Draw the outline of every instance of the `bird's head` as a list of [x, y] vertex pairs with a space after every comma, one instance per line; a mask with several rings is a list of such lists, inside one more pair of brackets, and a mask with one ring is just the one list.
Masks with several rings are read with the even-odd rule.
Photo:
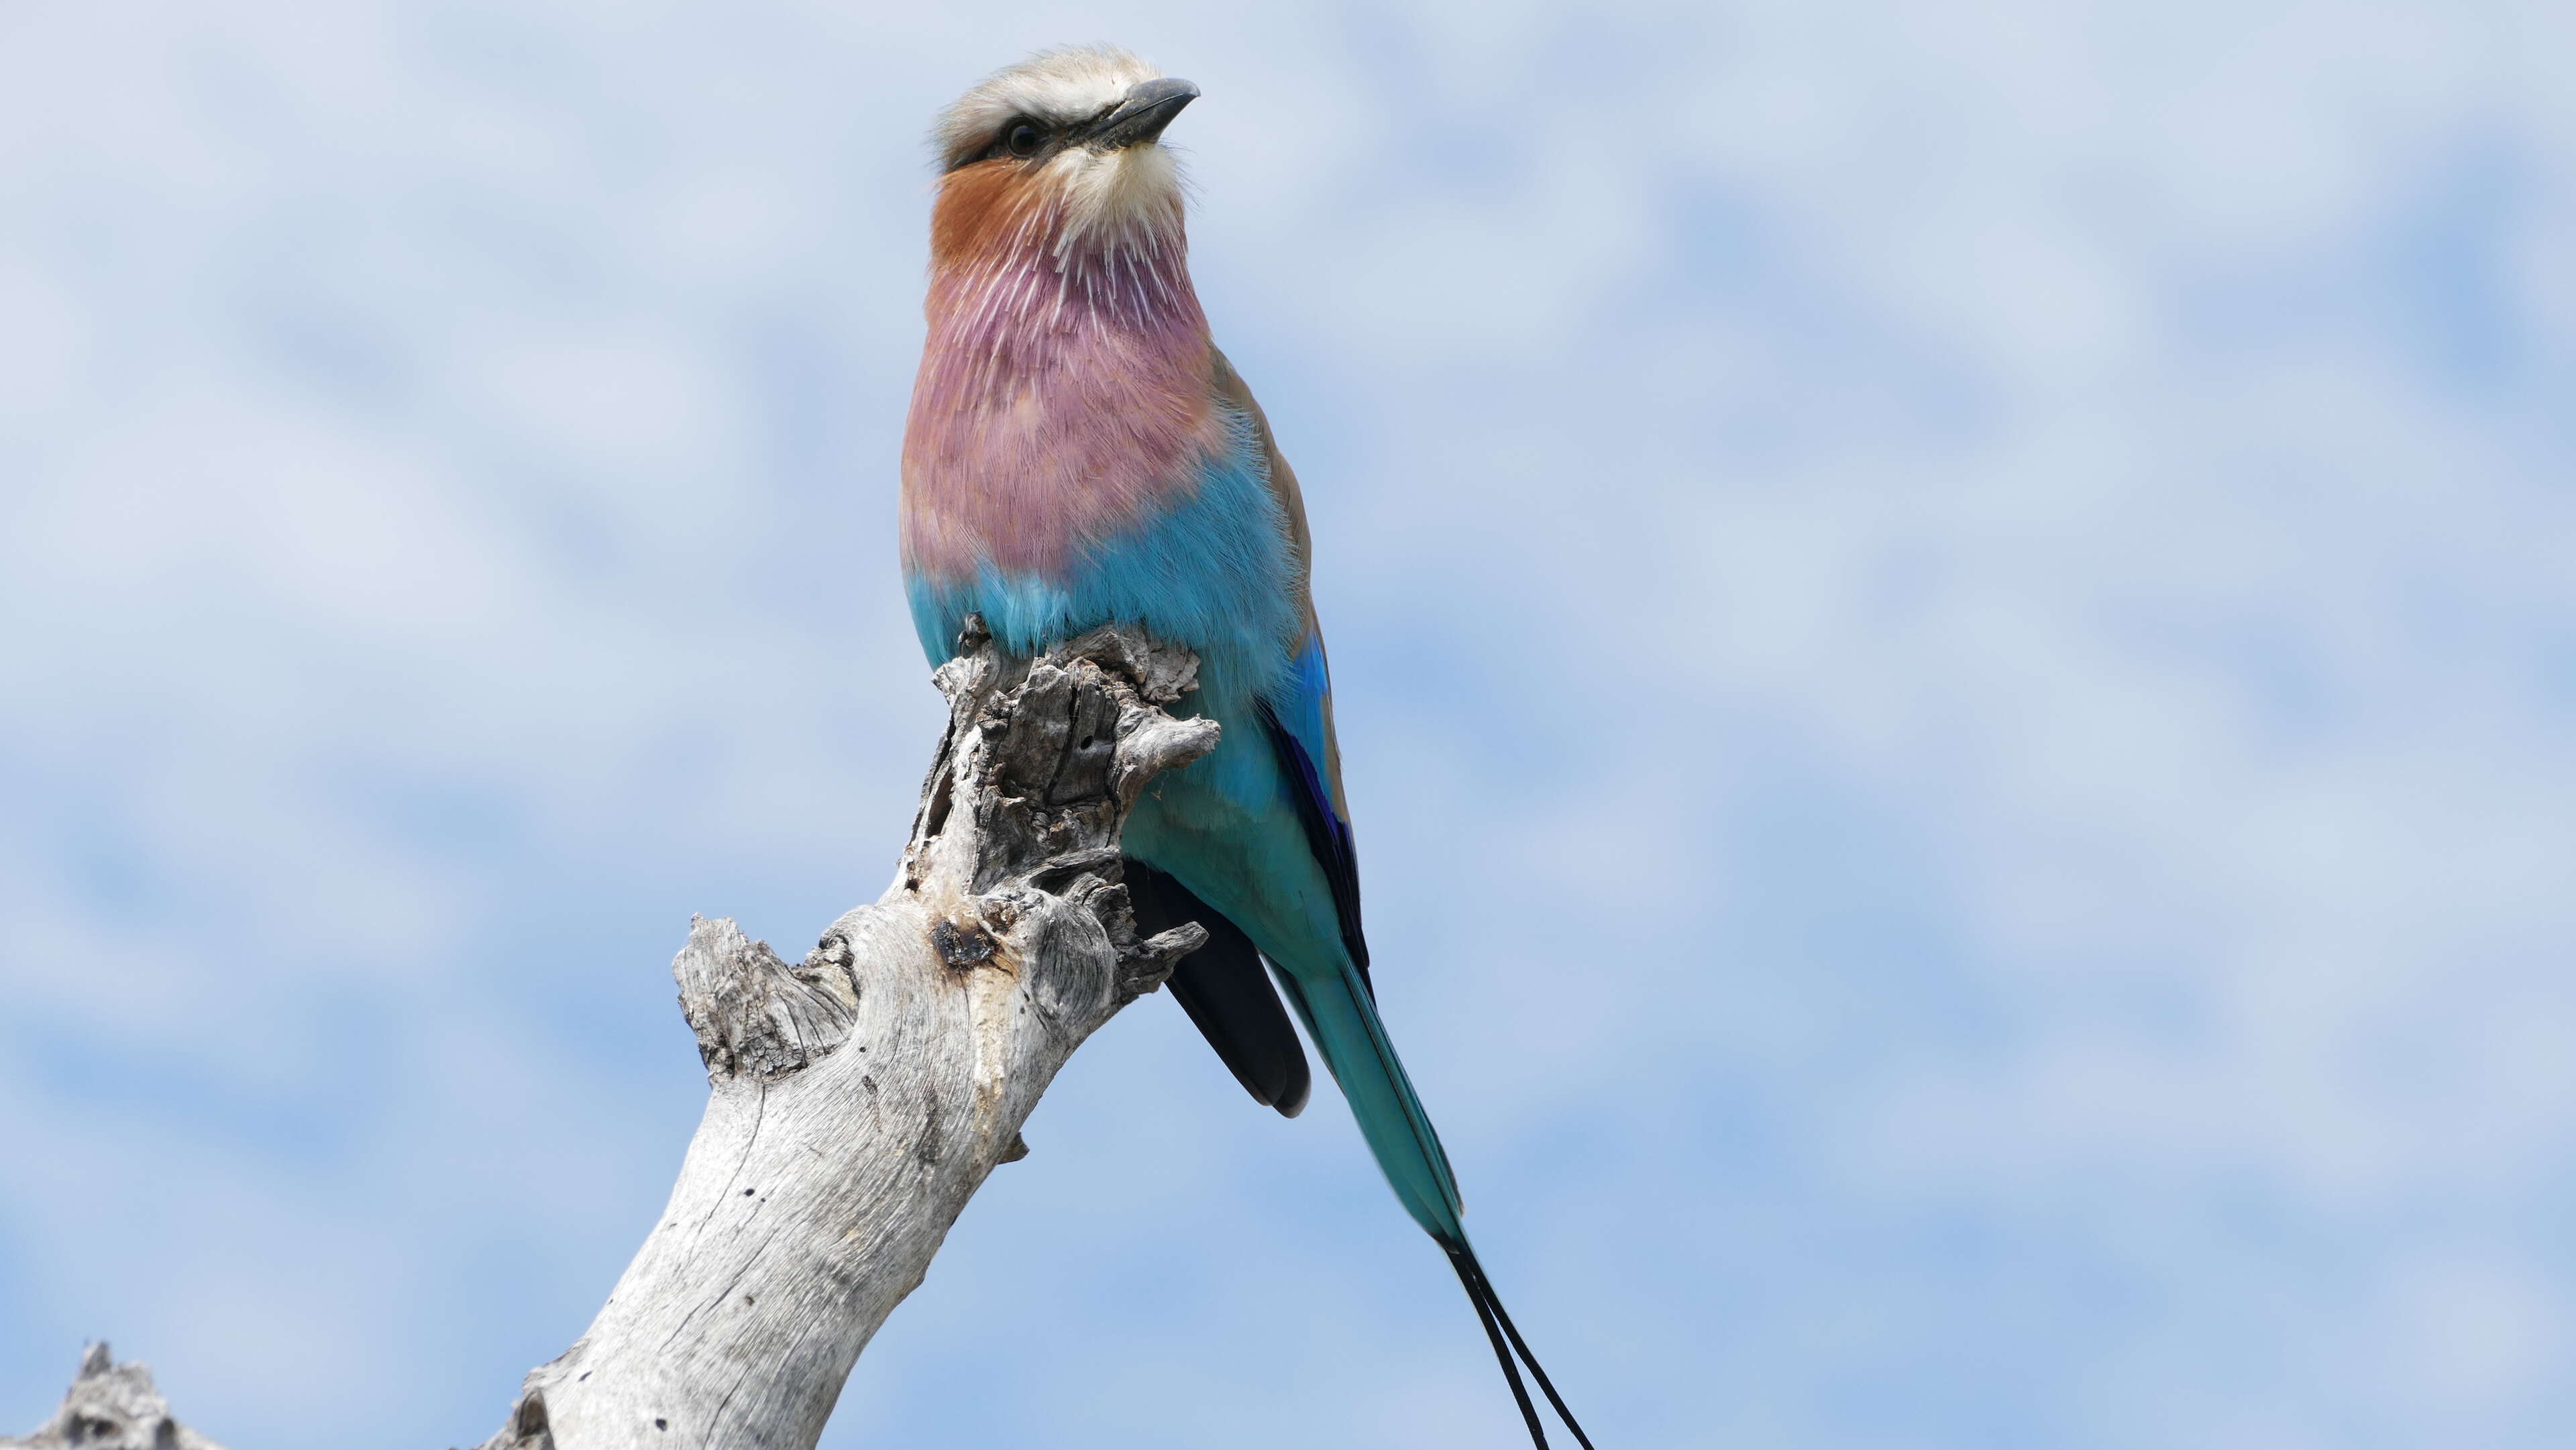
[[933, 263], [955, 265], [1041, 235], [1059, 259], [1077, 247], [1135, 245], [1155, 251], [1179, 239], [1184, 191], [1177, 161], [1159, 141], [1165, 127], [1200, 91], [1188, 81], [1161, 76], [1154, 67], [1122, 49], [1099, 46], [1048, 50], [988, 77], [943, 111], [933, 136], [943, 170], [933, 225]]

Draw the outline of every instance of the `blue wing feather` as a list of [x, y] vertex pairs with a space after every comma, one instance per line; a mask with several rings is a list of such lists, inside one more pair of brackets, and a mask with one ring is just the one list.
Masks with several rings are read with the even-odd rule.
[[1309, 848], [1325, 874], [1332, 895], [1340, 937], [1365, 989], [1374, 997], [1367, 948], [1361, 922], [1358, 876], [1350, 823], [1340, 797], [1336, 743], [1332, 738], [1329, 673], [1320, 632], [1312, 627], [1281, 686], [1282, 699], [1262, 701], [1261, 719], [1279, 760]]

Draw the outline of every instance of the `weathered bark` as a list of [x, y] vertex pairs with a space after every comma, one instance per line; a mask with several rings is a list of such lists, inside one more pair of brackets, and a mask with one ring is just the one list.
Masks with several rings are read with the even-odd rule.
[[54, 1418], [23, 1438], [0, 1436], [0, 1450], [224, 1450], [216, 1442], [179, 1424], [154, 1384], [149, 1367], [137, 1362], [114, 1363], [108, 1344], [102, 1341], [87, 1346], [72, 1384]]
[[1118, 866], [1122, 820], [1149, 779], [1213, 749], [1215, 724], [1163, 713], [1194, 681], [1194, 657], [1104, 630], [1025, 662], [1002, 658], [973, 624], [965, 653], [936, 674], [952, 711], [894, 882], [879, 901], [844, 914], [800, 963], [787, 963], [725, 920], [697, 922], [673, 969], [713, 1090], [666, 1209], [591, 1326], [563, 1356], [531, 1372], [490, 1450], [607, 1450], [611, 1447], [811, 1447], [859, 1353], [896, 1304], [918, 1284], [957, 1214], [995, 1166], [1024, 1155], [1019, 1128], [1069, 1054], [1128, 1001], [1154, 989], [1206, 934], [1193, 924], [1138, 942]]

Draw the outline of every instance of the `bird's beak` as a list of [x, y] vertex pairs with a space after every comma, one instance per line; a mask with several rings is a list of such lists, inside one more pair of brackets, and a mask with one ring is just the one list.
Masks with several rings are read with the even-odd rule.
[[1083, 143], [1092, 149], [1106, 151], [1153, 143], [1172, 119], [1202, 92], [1191, 82], [1176, 78], [1160, 78], [1136, 84], [1115, 109], [1095, 123]]

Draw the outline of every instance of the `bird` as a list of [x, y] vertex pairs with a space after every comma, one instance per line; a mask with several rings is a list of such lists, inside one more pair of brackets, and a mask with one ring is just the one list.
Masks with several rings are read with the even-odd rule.
[[1170, 991], [1250, 1096], [1290, 1118], [1307, 1105], [1312, 1075], [1288, 1012], [1304, 1025], [1400, 1204], [1450, 1259], [1537, 1447], [1548, 1444], [1520, 1364], [1586, 1450], [1590, 1443], [1505, 1311], [1466, 1234], [1456, 1176], [1375, 1003], [1325, 647], [1310, 592], [1311, 537], [1296, 477], [1250, 389], [1214, 342], [1188, 270], [1184, 178], [1163, 132], [1202, 92], [1115, 46], [1048, 49], [986, 77], [940, 113], [931, 137], [939, 173], [932, 209], [924, 349], [907, 416], [900, 471], [900, 560], [911, 615], [933, 665], [954, 657], [972, 616], [1000, 649], [1024, 658], [1101, 625], [1125, 625], [1197, 653], [1199, 689], [1174, 708], [1220, 725], [1211, 754], [1156, 781], [1130, 811], [1122, 841], [1124, 879], [1141, 934], [1195, 920], [1209, 939], [1172, 970]]

